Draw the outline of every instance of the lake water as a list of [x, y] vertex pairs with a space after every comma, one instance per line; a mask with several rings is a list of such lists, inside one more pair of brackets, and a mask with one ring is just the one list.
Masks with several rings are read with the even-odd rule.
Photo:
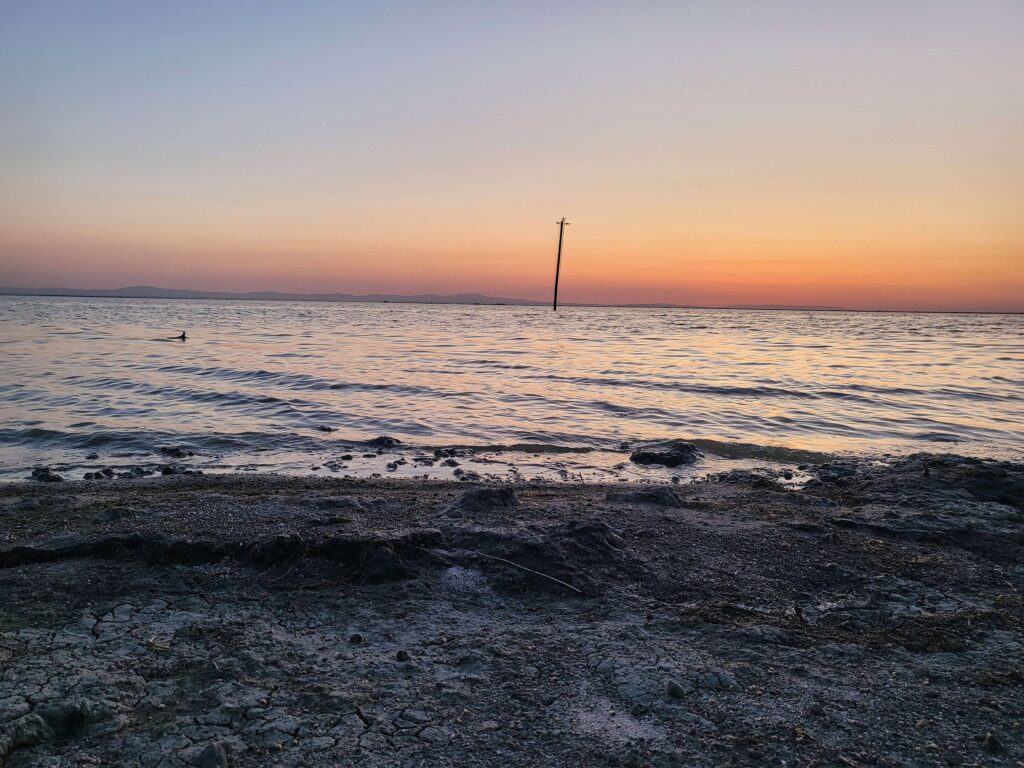
[[[466, 472], [596, 479], [665, 475], [628, 465], [627, 443], [674, 438], [694, 439], [708, 455], [703, 469], [768, 462], [795, 464], [833, 453], [874, 455], [932, 451], [1021, 459], [1024, 445], [1024, 316], [670, 309], [538, 307], [0, 297], [0, 477], [21, 479], [33, 466], [50, 465], [70, 478], [100, 467], [167, 461], [154, 450], [182, 445], [196, 455], [174, 461], [206, 469], [364, 474], [388, 471], [385, 463], [404, 457], [409, 461], [391, 469], [399, 474], [450, 476], [456, 468], [411, 460], [441, 447], [472, 447], [475, 454], [457, 460]], [[403, 448], [376, 458], [363, 442], [383, 434], [402, 440]], [[186, 343], [167, 339], [183, 330], [190, 336]]]

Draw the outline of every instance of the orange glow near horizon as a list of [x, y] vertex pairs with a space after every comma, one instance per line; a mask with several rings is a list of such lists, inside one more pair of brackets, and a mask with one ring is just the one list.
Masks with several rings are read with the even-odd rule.
[[[197, 11], [202, 20], [153, 9], [133, 9], [115, 25], [104, 11], [68, 4], [57, 17], [26, 7], [0, 11], [0, 91], [8, 96], [0, 129], [0, 286], [110, 288], [141, 284], [198, 290], [375, 293], [464, 293], [546, 300], [552, 286], [558, 218], [569, 218], [560, 298], [566, 303], [784, 304], [876, 309], [1024, 311], [1024, 70], [1024, 11], [1012, 3], [974, 4], [943, 0], [909, 8], [728, 7], [635, 13], [624, 7], [420, 12], [319, 9], [302, 18], [251, 13], [244, 24], [224, 8]], [[137, 36], [134, 27], [175, 33]]]

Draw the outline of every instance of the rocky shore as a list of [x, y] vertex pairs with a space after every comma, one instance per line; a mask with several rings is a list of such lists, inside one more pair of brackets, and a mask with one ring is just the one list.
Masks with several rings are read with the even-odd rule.
[[812, 468], [813, 479], [797, 489], [768, 473], [727, 472], [690, 485], [516, 483], [478, 486], [446, 481], [176, 475], [130, 479], [0, 484], [0, 766], [280, 766], [1024, 765], [1024, 466], [947, 456], [919, 455], [892, 462], [835, 462]]

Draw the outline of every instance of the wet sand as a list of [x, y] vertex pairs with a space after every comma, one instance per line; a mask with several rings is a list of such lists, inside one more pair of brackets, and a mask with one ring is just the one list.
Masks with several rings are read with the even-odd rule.
[[1020, 465], [921, 455], [891, 463], [837, 462], [813, 468], [814, 479], [799, 489], [762, 474], [732, 471], [689, 485], [528, 483], [493, 485], [390, 479], [283, 478], [263, 474], [0, 484], [0, 763], [7, 766], [137, 765], [152, 766], [516, 765], [1014, 765], [1024, 758], [1024, 470]]

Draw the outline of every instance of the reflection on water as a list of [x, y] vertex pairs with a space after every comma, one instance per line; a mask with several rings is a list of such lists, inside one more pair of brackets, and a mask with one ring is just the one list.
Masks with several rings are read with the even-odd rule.
[[[556, 446], [618, 451], [621, 443], [675, 437], [704, 440], [703, 447], [723, 456], [799, 462], [801, 455], [772, 452], [771, 447], [819, 452], [899, 453], [931, 449], [989, 456], [1019, 456], [1024, 432], [1024, 317], [1009, 315], [941, 315], [650, 309], [507, 307], [0, 297], [0, 473], [23, 477], [25, 467], [46, 463], [84, 465], [92, 452], [104, 460], [184, 443], [209, 461], [294, 469], [329, 459], [335, 450], [385, 433], [414, 446], [524, 446], [524, 458]], [[622, 461], [618, 452], [589, 463]], [[564, 454], [567, 467], [587, 454]], [[189, 341], [170, 341], [184, 329]]]

